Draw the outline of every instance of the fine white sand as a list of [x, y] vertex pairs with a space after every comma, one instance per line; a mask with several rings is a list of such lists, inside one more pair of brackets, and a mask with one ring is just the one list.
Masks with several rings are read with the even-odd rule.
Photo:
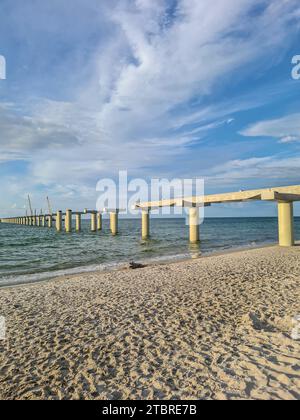
[[5, 399], [202, 399], [300, 399], [300, 342], [291, 338], [294, 316], [300, 313], [300, 247], [289, 249], [271, 247], [134, 270], [91, 274], [53, 280], [45, 283], [0, 289], [0, 314], [7, 319], [7, 340], [0, 342], [0, 398]]

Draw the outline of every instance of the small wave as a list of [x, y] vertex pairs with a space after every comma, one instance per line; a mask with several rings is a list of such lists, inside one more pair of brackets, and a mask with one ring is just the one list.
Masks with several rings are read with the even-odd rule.
[[[30, 274], [24, 274], [16, 276], [5, 276], [0, 279], [0, 287], [4, 287], [28, 284], [40, 282], [49, 280], [55, 278], [87, 273], [96, 272], [104, 272], [116, 270], [120, 269], [126, 266], [129, 261], [124, 261], [120, 262], [115, 262], [98, 264], [67, 269]], [[155, 257], [136, 260], [137, 263], [149, 264], [182, 260], [190, 258], [191, 254], [187, 253], [186, 254], [182, 254], [159, 256]]]
[[40, 273], [30, 274], [26, 274], [15, 276], [6, 276], [1, 278], [0, 283], [0, 287], [4, 287], [18, 285], [33, 283], [49, 280], [58, 277], [80, 274], [91, 272], [99, 271], [101, 272], [108, 271], [120, 268], [125, 265], [123, 263], [102, 263], [104, 264], [86, 266], [54, 271]]

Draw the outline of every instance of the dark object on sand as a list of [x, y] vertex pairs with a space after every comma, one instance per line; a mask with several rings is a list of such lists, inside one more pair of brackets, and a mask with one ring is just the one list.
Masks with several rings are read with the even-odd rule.
[[146, 266], [142, 264], [136, 263], [133, 261], [132, 260], [129, 264], [129, 269], [138, 269], [145, 268]]

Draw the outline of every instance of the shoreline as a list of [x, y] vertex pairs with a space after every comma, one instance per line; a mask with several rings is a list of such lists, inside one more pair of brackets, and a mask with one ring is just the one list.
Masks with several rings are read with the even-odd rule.
[[[277, 243], [269, 243], [255, 246], [248, 246], [235, 248], [235, 247], [226, 250], [206, 252], [202, 254], [200, 248], [200, 255], [196, 256], [177, 257], [176, 255], [166, 255], [166, 258], [162, 257], [159, 261], [152, 259], [137, 260], [136, 263], [144, 265], [141, 269], [154, 266], [168, 265], [207, 258], [211, 257], [237, 253], [245, 251], [257, 250], [267, 248], [279, 247]], [[10, 285], [0, 285], [0, 291], [3, 289], [8, 289], [26, 286], [33, 286], [42, 283], [46, 283], [63, 279], [71, 279], [80, 276], [87, 276], [91, 274], [104, 274], [127, 270], [131, 270], [127, 268], [129, 261], [126, 262], [117, 263], [114, 267], [101, 270], [85, 270], [74, 273], [58, 275], [53, 275], [48, 278], [27, 282], [18, 283]], [[300, 241], [295, 244], [295, 246], [300, 246]]]

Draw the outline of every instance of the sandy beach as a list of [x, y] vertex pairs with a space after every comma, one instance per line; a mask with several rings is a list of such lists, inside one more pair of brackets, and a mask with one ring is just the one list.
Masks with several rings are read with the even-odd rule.
[[277, 399], [300, 400], [300, 341], [291, 338], [293, 327], [293, 318], [300, 313], [300, 246], [291, 248], [274, 247], [245, 251], [164, 265], [151, 266], [141, 269], [89, 274], [52, 280], [43, 283], [0, 289], [0, 315], [6, 316], [7, 336], [5, 341], [0, 341], [0, 398], [5, 399]]

